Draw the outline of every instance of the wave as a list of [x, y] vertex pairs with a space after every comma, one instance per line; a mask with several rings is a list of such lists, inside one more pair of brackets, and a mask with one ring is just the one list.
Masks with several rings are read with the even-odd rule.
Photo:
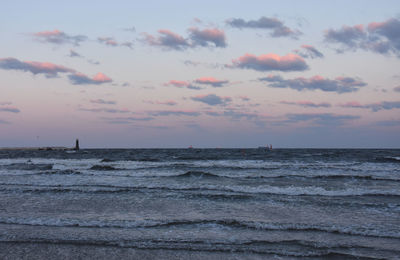
[[123, 169], [112, 167], [114, 166], [106, 165], [92, 165], [94, 166], [90, 167], [90, 170], [106, 171], [112, 171], [119, 170], [123, 170]]
[[26, 171], [31, 170], [50, 170], [53, 168], [53, 164], [46, 164], [44, 163], [40, 164], [36, 164], [29, 162], [25, 163], [15, 163], [3, 165], [0, 165], [0, 169], [13, 170], [22, 170]]
[[343, 226], [323, 224], [293, 223], [260, 222], [231, 219], [204, 219], [188, 220], [184, 219], [166, 220], [154, 219], [132, 220], [92, 220], [70, 219], [46, 218], [27, 218], [5, 217], [0, 217], [0, 224], [12, 224], [36, 226], [69, 227], [104, 228], [167, 228], [183, 226], [194, 226], [197, 228], [205, 228], [218, 229], [226, 227], [233, 228], [250, 229], [264, 231], [295, 231], [308, 232], [313, 231], [340, 234], [372, 237], [393, 238], [400, 238], [400, 230], [381, 230], [365, 225], [355, 225]]
[[400, 157], [377, 157], [376, 159], [375, 157], [375, 162], [386, 163], [400, 163]]
[[177, 191], [208, 191], [231, 192], [245, 194], [255, 194], [293, 196], [320, 196], [335, 197], [358, 196], [400, 196], [400, 189], [373, 189], [369, 187], [362, 188], [358, 187], [337, 190], [330, 190], [315, 186], [308, 186], [304, 187], [294, 186], [289, 186], [283, 187], [264, 185], [256, 187], [245, 185], [221, 185], [205, 184], [197, 182], [182, 184], [178, 183], [170, 184], [151, 183], [125, 186], [121, 185], [93, 184], [93, 185], [86, 184], [80, 185], [36, 185], [21, 183], [0, 183], [1, 186], [12, 186], [12, 188], [2, 188], [1, 190], [7, 191], [38, 192], [64, 192], [73, 191], [86, 193], [97, 192], [112, 192], [116, 193], [142, 190]]
[[[150, 254], [151, 257], [156, 259], [170, 256], [174, 259], [179, 258], [185, 259], [189, 256], [194, 257], [199, 255], [201, 259], [210, 257], [219, 259], [226, 258], [248, 258], [249, 254], [256, 254], [258, 258], [262, 257], [268, 259], [295, 259], [299, 258], [324, 259], [362, 259], [366, 260], [371, 259], [396, 259], [399, 253], [398, 250], [353, 245], [353, 246], [344, 245], [332, 246], [328, 244], [315, 241], [298, 240], [294, 239], [272, 240], [251, 239], [234, 241], [230, 240], [206, 239], [208, 240], [174, 238], [172, 239], [151, 239], [153, 238], [128, 239], [120, 240], [116, 239], [110, 240], [98, 238], [94, 239], [78, 239], [32, 238], [26, 239], [25, 238], [0, 238], [0, 242], [4, 242], [18, 244], [40, 244], [86, 246], [95, 246], [94, 250], [100, 247], [129, 248], [159, 250], [169, 250], [167, 251], [155, 251]], [[72, 252], [72, 256], [82, 257], [80, 250]], [[119, 257], [119, 253], [116, 248], [114, 255]], [[218, 255], [210, 255], [210, 253], [218, 253]], [[189, 255], [186, 251], [192, 251]], [[207, 252], [206, 256], [201, 252]]]
[[68, 169], [64, 170], [48, 171], [44, 171], [36, 173], [36, 174], [41, 175], [57, 175], [55, 174], [64, 175], [78, 175], [82, 174], [82, 172], [74, 170]]
[[187, 172], [182, 174], [166, 176], [164, 177], [197, 177], [195, 178], [203, 177], [216, 178], [221, 177], [221, 176], [214, 174], [206, 172], [198, 171], [189, 171]]

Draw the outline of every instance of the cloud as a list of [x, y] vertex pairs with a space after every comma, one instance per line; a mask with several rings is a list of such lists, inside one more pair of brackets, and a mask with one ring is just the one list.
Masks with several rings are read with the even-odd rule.
[[84, 56], [82, 56], [78, 53], [75, 51], [71, 49], [70, 52], [71, 53], [67, 56], [72, 57], [78, 57], [82, 58]]
[[227, 46], [226, 39], [224, 31], [215, 28], [209, 29], [200, 30], [200, 29], [193, 27], [194, 28], [189, 28], [190, 35], [189, 36], [192, 42], [191, 41], [192, 46], [198, 46], [206, 47], [213, 46], [217, 47], [224, 48]]
[[348, 115], [338, 115], [330, 113], [317, 113], [315, 114], [288, 114], [286, 115], [287, 119], [285, 123], [309, 122], [319, 125], [328, 126], [338, 126], [343, 125], [349, 121], [355, 120], [360, 118], [360, 116]]
[[400, 92], [400, 86], [398, 86], [393, 89], [395, 92]]
[[300, 31], [291, 29], [289, 27], [285, 26], [283, 22], [276, 18], [262, 17], [257, 20], [250, 20], [246, 21], [240, 18], [232, 18], [225, 22], [232, 27], [241, 29], [246, 28], [257, 29], [261, 29], [271, 31], [270, 36], [273, 37], [286, 37], [297, 38], [301, 33]]
[[60, 73], [71, 73], [75, 72], [75, 70], [59, 65], [47, 62], [24, 61], [20, 61], [14, 58], [0, 58], [0, 69], [9, 70], [18, 70], [28, 72], [35, 74], [43, 74], [47, 77], [56, 77]]
[[83, 35], [69, 35], [65, 33], [62, 31], [56, 30], [52, 30], [54, 31], [46, 31], [38, 32], [33, 34], [34, 37], [41, 42], [46, 43], [59, 44], [57, 45], [66, 44], [72, 44], [78, 47], [80, 43], [87, 40], [88, 38], [87, 36]]
[[136, 30], [135, 26], [133, 26], [129, 28], [125, 28], [122, 30], [134, 33], [136, 32]]
[[109, 37], [98, 37], [98, 41], [103, 44], [110, 46], [114, 46], [112, 47], [118, 46], [118, 43], [113, 39], [115, 38]]
[[114, 113], [112, 114], [119, 113], [130, 113], [130, 111], [126, 109], [120, 109], [102, 108], [80, 108], [77, 110], [86, 112], [101, 113]]
[[250, 120], [258, 118], [260, 116], [256, 113], [244, 112], [240, 112], [230, 109], [228, 109], [222, 112], [210, 111], [205, 111], [204, 113], [209, 116], [218, 117], [229, 117], [233, 119], [237, 120], [245, 118], [245, 119]]
[[242, 95], [243, 96], [239, 96], [237, 97], [243, 101], [250, 101], [250, 98], [248, 96]]
[[192, 97], [190, 98], [194, 101], [196, 101], [204, 103], [210, 105], [225, 105], [233, 100], [229, 97], [221, 97], [214, 94], [209, 94], [207, 95], [200, 95]]
[[166, 86], [172, 86], [180, 88], [184, 88], [183, 87], [190, 89], [197, 90], [203, 89], [201, 87], [195, 86], [189, 82], [187, 81], [171, 80], [168, 82], [163, 84]]
[[174, 106], [178, 104], [177, 102], [172, 100], [162, 101], [153, 101], [149, 100], [147, 101], [143, 101], [143, 102], [151, 104], [163, 105]]
[[104, 120], [108, 121], [108, 123], [115, 124], [128, 124], [133, 122], [142, 121], [150, 121], [155, 119], [152, 117], [114, 117], [110, 118], [106, 117], [103, 117]]
[[19, 113], [20, 111], [18, 108], [14, 107], [0, 107], [0, 112], [8, 112], [15, 113]]
[[316, 103], [309, 101], [298, 101], [294, 102], [286, 101], [282, 101], [279, 103], [284, 104], [300, 106], [308, 108], [312, 108], [327, 107], [331, 107], [331, 104], [329, 103], [324, 102], [320, 103]]
[[181, 36], [175, 33], [170, 31], [170, 30], [163, 29], [158, 31], [159, 35], [158, 36], [154, 36], [146, 33], [143, 33], [144, 37], [143, 41], [148, 44], [154, 46], [158, 46], [162, 47], [166, 49], [179, 50], [183, 50], [189, 47], [190, 45], [186, 39], [185, 39]]
[[323, 54], [314, 47], [310, 45], [301, 45], [302, 50], [294, 50], [294, 52], [304, 58], [309, 58], [313, 59], [318, 58], [323, 58], [324, 56]]
[[400, 120], [387, 120], [383, 121], [379, 121], [375, 123], [375, 125], [380, 126], [390, 127], [394, 126], [392, 127], [400, 126]]
[[361, 49], [382, 54], [390, 54], [392, 53], [400, 57], [400, 20], [392, 18], [382, 22], [370, 22], [367, 26], [361, 25], [349, 26], [345, 25], [338, 29], [330, 29], [325, 31], [325, 41], [342, 45], [338, 51], [342, 52], [346, 50], [354, 50]]
[[266, 54], [257, 56], [250, 54], [245, 54], [237, 59], [233, 60], [231, 65], [227, 65], [227, 67], [233, 68], [250, 69], [258, 71], [303, 71], [308, 69], [308, 65], [306, 63], [303, 58], [296, 54], [288, 54], [284, 56], [280, 56], [276, 54]]
[[98, 104], [106, 104], [113, 105], [117, 103], [116, 101], [109, 100], [97, 99], [95, 100], [90, 100], [91, 103]]
[[300, 77], [293, 79], [283, 79], [282, 77], [275, 75], [270, 75], [264, 78], [260, 78], [259, 80], [269, 82], [268, 86], [278, 88], [289, 88], [294, 89], [299, 91], [306, 90], [319, 90], [327, 92], [333, 92], [342, 93], [353, 92], [358, 91], [360, 87], [366, 86], [367, 84], [360, 80], [355, 78], [347, 77], [338, 77], [332, 80], [323, 77], [318, 75], [310, 78], [306, 78]]
[[161, 110], [159, 111], [150, 111], [149, 114], [155, 116], [168, 116], [172, 115], [177, 116], [192, 116], [196, 117], [201, 115], [201, 113], [195, 111], [185, 110]]
[[211, 85], [213, 87], [221, 87], [230, 82], [227, 80], [218, 80], [212, 77], [201, 77], [203, 78], [199, 78], [194, 81], [195, 83], [200, 84], [207, 85]]
[[329, 42], [340, 43], [352, 48], [357, 46], [360, 40], [364, 40], [367, 36], [363, 25], [347, 26], [345, 25], [341, 28], [336, 30], [332, 29], [326, 30], [324, 34], [325, 40]]
[[0, 124], [10, 124], [10, 122], [5, 120], [0, 119]]
[[112, 79], [102, 73], [98, 73], [93, 77], [91, 78], [81, 73], [73, 73], [75, 74], [68, 75], [68, 77], [73, 85], [82, 85], [93, 84], [98, 85], [100, 84], [112, 82]]
[[386, 110], [399, 109], [400, 107], [400, 101], [384, 101], [376, 103], [367, 104], [363, 105], [356, 101], [352, 101], [340, 105], [338, 106], [349, 108], [353, 108], [370, 109], [374, 112], [376, 112], [380, 110]]
[[147, 33], [143, 33], [144, 39], [143, 37], [142, 42], [152, 46], [158, 46], [163, 48], [167, 50], [176, 50], [181, 51], [185, 50], [189, 48], [194, 48], [198, 46], [205, 47], [218, 47], [223, 48], [227, 46], [225, 33], [221, 30], [215, 28], [207, 29], [202, 30], [195, 27], [188, 28], [189, 36], [186, 38], [178, 34], [166, 29], [159, 30], [157, 35], [152, 35]]

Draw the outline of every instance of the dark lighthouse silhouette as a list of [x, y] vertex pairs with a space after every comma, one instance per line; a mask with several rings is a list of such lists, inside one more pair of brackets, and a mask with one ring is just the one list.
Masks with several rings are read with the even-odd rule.
[[74, 150], [77, 151], [80, 149], [79, 144], [79, 139], [76, 139]]

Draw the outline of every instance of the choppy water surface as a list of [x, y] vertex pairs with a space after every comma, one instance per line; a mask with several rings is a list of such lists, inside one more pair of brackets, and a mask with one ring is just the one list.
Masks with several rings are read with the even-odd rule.
[[0, 151], [0, 242], [70, 244], [165, 250], [213, 252], [225, 252], [282, 258], [320, 258], [399, 259], [400, 251], [400, 150], [279, 149], [270, 151], [258, 149], [146, 149], [111, 150], [61, 151]]

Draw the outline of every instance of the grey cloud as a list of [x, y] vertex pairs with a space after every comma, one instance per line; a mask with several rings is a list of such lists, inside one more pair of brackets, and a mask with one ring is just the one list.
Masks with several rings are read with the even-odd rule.
[[333, 80], [321, 77], [322, 76], [316, 76], [306, 79], [308, 78], [283, 79], [282, 77], [274, 75], [276, 76], [270, 76], [263, 78], [258, 79], [261, 81], [269, 82], [268, 86], [278, 88], [289, 88], [294, 89], [299, 91], [304, 90], [319, 90], [327, 92], [333, 92], [342, 93], [353, 92], [358, 91], [360, 87], [366, 86], [367, 84], [360, 80], [354, 78], [348, 77], [338, 77]]
[[221, 97], [214, 94], [209, 94], [207, 95], [198, 95], [200, 96], [191, 97], [192, 100], [195, 101], [201, 102], [210, 105], [224, 105], [227, 103], [232, 101], [233, 100], [229, 97]]
[[196, 46], [199, 45], [205, 47], [213, 46], [223, 48], [227, 46], [226, 39], [224, 31], [215, 28], [211, 29], [207, 29], [201, 30], [197, 28], [191, 28], [189, 29], [190, 35], [191, 36], [189, 36], [192, 41], [192, 46]]
[[386, 110], [399, 109], [400, 107], [400, 101], [383, 101], [377, 103], [367, 104], [363, 105], [357, 102], [350, 102], [345, 104], [339, 105], [342, 107], [353, 108], [370, 109], [374, 112], [376, 112], [382, 110]]
[[72, 57], [77, 57], [82, 58], [84, 57], [75, 51], [71, 49], [70, 52], [71, 53], [67, 56]]
[[289, 54], [285, 56], [281, 56], [274, 54], [268, 54], [257, 56], [250, 54], [246, 54], [234, 60], [231, 65], [226, 65], [226, 67], [231, 68], [251, 69], [258, 71], [303, 71], [309, 68], [303, 58], [298, 55], [294, 54]]
[[302, 57], [305, 58], [309, 58], [313, 59], [318, 58], [322, 58], [325, 56], [313, 46], [309, 45], [302, 45], [301, 48], [303, 49], [299, 50], [295, 50], [293, 51]]
[[400, 92], [400, 86], [398, 86], [393, 89], [395, 92]]
[[101, 113], [114, 113], [112, 114], [119, 113], [130, 113], [130, 111], [128, 110], [113, 109], [107, 108], [80, 108], [77, 110], [86, 112]]
[[163, 29], [158, 31], [159, 35], [158, 36], [154, 36], [146, 33], [143, 33], [144, 37], [143, 41], [148, 44], [154, 46], [159, 46], [168, 49], [179, 50], [183, 50], [189, 47], [191, 45], [183, 37], [175, 33], [168, 30]]
[[301, 33], [300, 31], [291, 29], [289, 27], [285, 26], [283, 22], [276, 18], [262, 17], [257, 20], [250, 20], [246, 21], [240, 18], [235, 18], [229, 19], [226, 23], [232, 27], [241, 29], [245, 28], [260, 29], [268, 30], [272, 31], [270, 36], [275, 37], [288, 37], [297, 38]]
[[192, 111], [174, 110], [162, 110], [160, 111], [150, 111], [149, 114], [155, 116], [168, 116], [172, 115], [177, 116], [194, 116], [196, 117], [202, 115], [198, 112]]
[[244, 118], [248, 120], [252, 120], [257, 118], [259, 117], [257, 113], [243, 112], [239, 112], [235, 110], [229, 109], [227, 109], [222, 112], [208, 111], [203, 112], [207, 115], [215, 117], [229, 117], [236, 120], [242, 119]]
[[375, 123], [375, 125], [380, 126], [400, 126], [400, 120], [386, 120], [384, 121], [379, 121]]
[[366, 30], [363, 25], [349, 26], [344, 26], [340, 29], [330, 29], [325, 32], [325, 41], [340, 44], [343, 48], [337, 50], [343, 52], [347, 49], [356, 50], [361, 49], [382, 54], [388, 54], [392, 53], [400, 57], [400, 20], [392, 18], [382, 22], [373, 22], [368, 25]]
[[284, 101], [279, 102], [282, 104], [294, 105], [299, 106], [313, 108], [326, 107], [331, 107], [331, 104], [329, 103], [324, 102], [320, 103], [316, 103], [309, 101], [300, 101], [294, 102]]
[[309, 121], [316, 124], [324, 126], [337, 126], [344, 125], [346, 122], [358, 119], [360, 118], [360, 116], [348, 115], [339, 115], [328, 113], [322, 113], [318, 114], [287, 114], [286, 116], [288, 119], [284, 122], [287, 123], [295, 123], [300, 122]]
[[35, 74], [43, 74], [47, 77], [56, 77], [60, 73], [70, 73], [75, 72], [75, 70], [59, 65], [54, 64], [47, 62], [22, 61], [14, 58], [0, 58], [0, 69], [9, 70], [18, 70], [28, 72]]
[[326, 41], [331, 42], [341, 43], [347, 46], [352, 48], [357, 46], [360, 40], [362, 40], [366, 39], [367, 35], [362, 25], [358, 25], [354, 26], [342, 26], [342, 28], [336, 30], [332, 29], [326, 30], [324, 36]]
[[202, 30], [194, 27], [188, 29], [189, 36], [186, 38], [178, 34], [166, 29], [159, 30], [157, 35], [152, 35], [147, 33], [143, 33], [144, 39], [143, 37], [142, 42], [152, 46], [158, 46], [163, 48], [167, 50], [176, 50], [181, 51], [185, 50], [189, 48], [194, 48], [198, 46], [205, 47], [218, 47], [223, 48], [227, 46], [226, 39], [224, 31], [215, 28], [207, 29]]
[[0, 124], [10, 124], [10, 122], [5, 120], [0, 119]]
[[116, 104], [116, 101], [108, 100], [101, 99], [98, 99], [94, 100], [90, 100], [91, 103], [98, 104], [107, 104], [112, 105]]
[[14, 113], [18, 113], [21, 111], [17, 108], [13, 107], [0, 107], [0, 112], [9, 112]]

